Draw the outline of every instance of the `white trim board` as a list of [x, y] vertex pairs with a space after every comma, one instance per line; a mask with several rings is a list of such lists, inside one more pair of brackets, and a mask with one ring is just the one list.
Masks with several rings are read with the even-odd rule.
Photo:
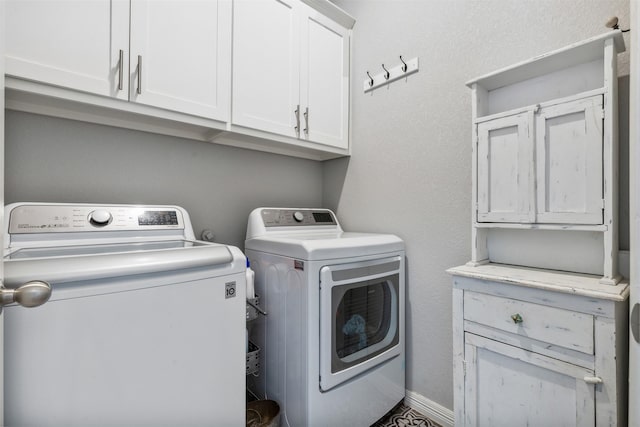
[[426, 416], [444, 427], [454, 427], [454, 416], [453, 411], [435, 402], [430, 400], [423, 396], [415, 392], [406, 389], [404, 403], [411, 408]]
[[618, 254], [618, 270], [621, 275], [626, 278], [630, 278], [630, 250], [620, 250]]

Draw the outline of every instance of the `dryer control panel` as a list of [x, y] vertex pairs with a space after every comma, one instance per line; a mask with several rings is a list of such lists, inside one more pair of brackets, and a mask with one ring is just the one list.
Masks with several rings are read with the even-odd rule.
[[309, 226], [338, 225], [334, 215], [330, 210], [322, 209], [262, 209], [261, 214], [264, 225], [266, 227], [299, 226]]

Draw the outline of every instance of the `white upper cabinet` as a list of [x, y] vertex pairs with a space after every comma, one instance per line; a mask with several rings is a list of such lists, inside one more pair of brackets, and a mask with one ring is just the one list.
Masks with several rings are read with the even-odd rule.
[[492, 120], [478, 124], [478, 222], [532, 222], [533, 217], [531, 192], [533, 188], [532, 165], [533, 143], [528, 114], [524, 113]]
[[349, 75], [349, 29], [298, 0], [239, 0], [234, 2], [233, 83], [233, 101], [232, 124], [333, 147], [348, 151]]
[[603, 224], [603, 114], [602, 95], [542, 108], [536, 116], [536, 146], [537, 205], [536, 223]]
[[602, 94], [591, 97], [537, 106], [526, 112], [479, 122], [477, 126], [478, 141], [477, 186], [478, 222], [532, 223], [545, 224], [603, 224], [603, 111]]
[[231, 1], [167, 1], [133, 0], [131, 4], [131, 20], [130, 43], [131, 49], [130, 92], [130, 100], [135, 102], [227, 122], [230, 113], [231, 8]]
[[27, 1], [9, 0], [5, 2], [6, 12], [6, 30], [3, 30], [6, 37], [6, 75], [105, 96], [128, 100], [129, 44], [129, 1], [124, 0], [60, 1]]
[[306, 8], [310, 12], [303, 15], [300, 89], [301, 93], [300, 103], [303, 108], [302, 136], [307, 140], [348, 150], [349, 88], [349, 35], [348, 30], [313, 10]]
[[233, 67], [233, 100], [232, 123], [238, 125], [291, 137], [298, 137], [299, 97], [299, 71], [300, 55], [299, 22], [297, 10], [301, 5], [297, 0], [239, 0], [234, 2]]
[[226, 121], [230, 117], [231, 0], [181, 1], [116, 0], [66, 1], [56, 0], [26, 1], [8, 0], [7, 5], [7, 74], [11, 76], [94, 94], [125, 100], [215, 120]]
[[16, 110], [108, 125], [317, 160], [325, 160], [348, 155], [350, 36], [355, 20], [328, 0], [6, 0], [6, 108]]

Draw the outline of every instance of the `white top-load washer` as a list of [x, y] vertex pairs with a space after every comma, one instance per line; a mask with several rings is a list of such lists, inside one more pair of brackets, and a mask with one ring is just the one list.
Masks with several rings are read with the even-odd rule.
[[5, 208], [4, 286], [14, 288], [33, 280], [49, 281], [52, 291], [49, 301], [40, 307], [28, 309], [14, 305], [5, 307], [4, 332], [4, 426], [199, 426], [208, 425], [245, 426], [245, 257], [236, 247], [196, 241], [187, 212], [176, 206], [83, 205], [50, 203], [11, 204]]
[[256, 378], [249, 377], [248, 386], [258, 397], [276, 400], [281, 406], [283, 425], [292, 427], [305, 426], [370, 426], [403, 399], [405, 394], [404, 310], [405, 306], [405, 257], [403, 241], [394, 235], [344, 232], [333, 212], [325, 209], [259, 208], [250, 213], [245, 244], [245, 252], [255, 273], [256, 293], [268, 315], [260, 318], [250, 331], [250, 339], [261, 348], [261, 371]]

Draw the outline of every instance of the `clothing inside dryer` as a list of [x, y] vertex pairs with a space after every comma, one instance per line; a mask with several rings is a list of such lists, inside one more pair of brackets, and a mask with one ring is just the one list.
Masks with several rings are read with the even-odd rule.
[[332, 372], [340, 371], [370, 358], [382, 352], [397, 342], [397, 327], [398, 321], [397, 275], [395, 275], [358, 283], [334, 287], [332, 291], [333, 305], [336, 309], [333, 321], [334, 349], [332, 364]]

